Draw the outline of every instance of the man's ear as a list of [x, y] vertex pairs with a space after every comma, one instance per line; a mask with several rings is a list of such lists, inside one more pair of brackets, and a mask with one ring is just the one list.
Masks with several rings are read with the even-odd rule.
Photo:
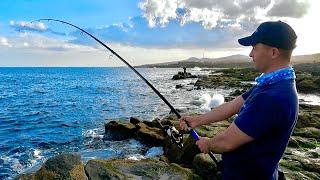
[[276, 48], [272, 47], [271, 50], [271, 57], [272, 59], [276, 59], [276, 58], [280, 57], [280, 52], [278, 48]]

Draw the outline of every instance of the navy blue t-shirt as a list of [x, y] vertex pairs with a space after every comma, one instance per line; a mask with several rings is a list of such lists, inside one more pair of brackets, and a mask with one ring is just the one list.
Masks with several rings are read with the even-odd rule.
[[298, 115], [298, 101], [297, 92], [294, 80], [282, 80], [271, 85], [259, 86], [255, 86], [245, 93], [241, 95], [245, 101], [239, 112], [237, 118], [233, 121], [239, 129], [254, 139], [254, 140], [246, 144], [231, 152], [224, 153], [222, 154], [223, 166], [223, 179], [229, 180], [246, 179], [260, 179], [258, 180], [266, 179], [270, 180], [277, 179], [278, 168], [278, 164], [285, 150], [296, 123]]

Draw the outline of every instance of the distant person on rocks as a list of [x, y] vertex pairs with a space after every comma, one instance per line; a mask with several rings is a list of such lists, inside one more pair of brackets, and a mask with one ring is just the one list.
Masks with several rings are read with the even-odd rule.
[[255, 68], [263, 73], [255, 79], [256, 83], [251, 89], [229, 102], [223, 104], [205, 114], [194, 116], [185, 116], [180, 119], [180, 130], [186, 130], [186, 123], [193, 128], [203, 125], [218, 122], [227, 119], [236, 114], [238, 114], [236, 118], [226, 130], [212, 138], [202, 137], [196, 143], [200, 150], [205, 153], [211, 152], [222, 154], [223, 169], [222, 174], [223, 179], [228, 180], [234, 180], [241, 179], [246, 180], [250, 179], [265, 180], [263, 179], [273, 180], [278, 179], [278, 164], [284, 152], [297, 121], [298, 113], [298, 100], [295, 79], [295, 73], [290, 63], [291, 56], [296, 43], [297, 36], [293, 29], [287, 24], [280, 21], [262, 23], [252, 35], [238, 40], [241, 45], [253, 47], [249, 55], [252, 58]]
[[186, 68], [187, 67], [183, 67], [185, 77], [187, 75]]

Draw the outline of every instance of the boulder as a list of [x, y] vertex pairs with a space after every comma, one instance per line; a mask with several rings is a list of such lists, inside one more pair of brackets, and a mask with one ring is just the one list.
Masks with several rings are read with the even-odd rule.
[[137, 118], [135, 117], [130, 117], [130, 123], [135, 125], [141, 122], [142, 121]]
[[175, 86], [176, 89], [180, 89], [184, 86], [180, 84], [179, 84]]
[[164, 155], [168, 158], [170, 162], [178, 163], [179, 164], [183, 164], [187, 166], [192, 166], [192, 162], [195, 155], [196, 155], [201, 152], [200, 151], [194, 141], [193, 138], [188, 135], [184, 135], [184, 144], [183, 148], [179, 148], [178, 146], [171, 142], [169, 138], [166, 139], [164, 147]]
[[299, 128], [312, 127], [320, 129], [320, 106], [309, 105], [305, 104], [300, 104], [299, 111], [298, 122], [297, 120], [296, 128]]
[[86, 172], [89, 178], [89, 179], [93, 179], [97, 180], [101, 179], [202, 179], [197, 175], [195, 174], [191, 169], [183, 168], [176, 164], [170, 164], [160, 161], [148, 159], [138, 161], [128, 160], [90, 160], [85, 167]]
[[24, 180], [28, 179], [33, 180], [33, 179], [38, 180], [48, 180], [59, 179], [64, 180], [62, 179], [79, 180], [86, 180], [88, 179], [85, 173], [83, 163], [82, 165], [81, 159], [79, 154], [61, 154], [47, 160], [36, 173], [31, 174], [27, 175], [22, 175], [16, 178], [17, 179], [24, 179]]
[[142, 123], [138, 123], [136, 126], [138, 130], [137, 130], [136, 134], [137, 136], [137, 140], [138, 140], [147, 145], [154, 146], [159, 146], [163, 145], [164, 141], [166, 138], [166, 134], [161, 129], [153, 127], [147, 126], [146, 124]]
[[137, 131], [137, 129], [135, 125], [134, 124], [117, 121], [111, 121], [106, 124], [105, 125], [105, 135], [106, 139], [117, 141], [123, 140], [134, 137], [134, 136]]
[[222, 178], [218, 175], [222, 173], [220, 172], [218, 172], [218, 167], [217, 165], [211, 158], [208, 154], [200, 153], [195, 156], [193, 162], [193, 168], [194, 168], [196, 173], [204, 179], [208, 180], [213, 179], [220, 179]]

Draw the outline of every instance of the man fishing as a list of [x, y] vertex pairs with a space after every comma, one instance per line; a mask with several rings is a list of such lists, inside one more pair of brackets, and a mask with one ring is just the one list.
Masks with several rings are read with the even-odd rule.
[[298, 111], [298, 100], [295, 82], [295, 74], [293, 69], [290, 65], [290, 61], [292, 52], [295, 47], [297, 37], [293, 29], [287, 24], [278, 20], [277, 22], [263, 22], [252, 35], [238, 40], [239, 43], [244, 46], [253, 46], [249, 55], [252, 59], [255, 67], [262, 74], [255, 79], [256, 85], [248, 91], [229, 102], [222, 104], [208, 113], [196, 116], [185, 116], [180, 119], [180, 130], [186, 130], [186, 124], [193, 128], [203, 125], [225, 120], [238, 113], [238, 115], [226, 130], [212, 138], [202, 137], [196, 143], [200, 150], [204, 153], [222, 153], [223, 169], [222, 175], [225, 180], [245, 179], [278, 179], [278, 164], [284, 152], [297, 121]]

